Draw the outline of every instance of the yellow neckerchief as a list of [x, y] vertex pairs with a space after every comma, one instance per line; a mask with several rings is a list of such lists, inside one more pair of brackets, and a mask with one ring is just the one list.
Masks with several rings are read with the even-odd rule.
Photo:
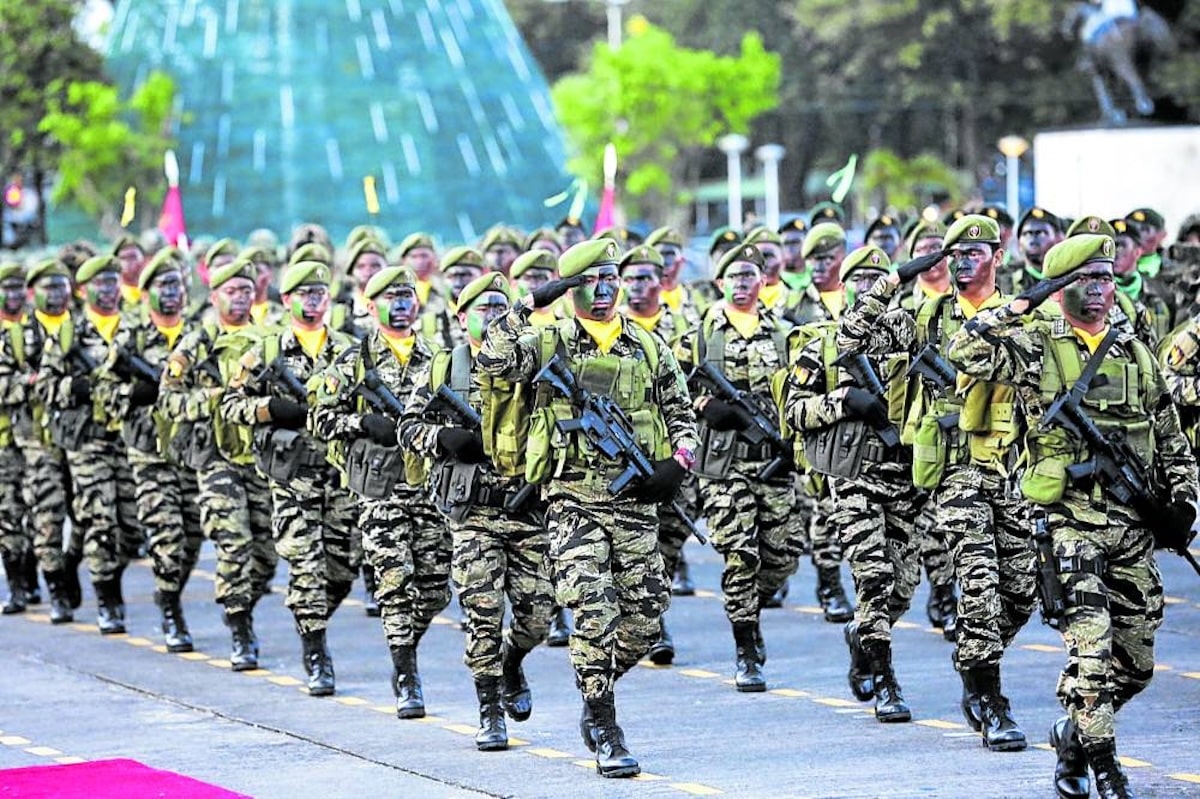
[[577, 316], [577, 320], [604, 354], [608, 353], [619, 337], [622, 330], [621, 320], [618, 316], [606, 322], [586, 319]]
[[316, 361], [325, 344], [327, 333], [326, 328], [323, 326], [313, 330], [308, 330], [293, 326], [292, 331], [306, 354], [314, 361]]
[[418, 279], [416, 283], [416, 291], [420, 302], [422, 306], [426, 305], [433, 286], [432, 281]]
[[724, 309], [724, 313], [731, 324], [739, 333], [744, 339], [750, 339], [759, 328], [760, 320], [758, 313], [750, 313], [739, 311], [727, 305]]
[[159, 332], [167, 339], [169, 348], [173, 348], [180, 334], [182, 333], [184, 325], [182, 318], [180, 321], [173, 325], [166, 327], [155, 325]]
[[680, 312], [684, 298], [684, 290], [682, 285], [678, 285], [673, 289], [662, 289], [660, 297], [662, 302], [666, 304], [673, 312]]
[[478, 345], [472, 342], [468, 342], [470, 349], [471, 354], [473, 359], [477, 358], [481, 350], [481, 344]]
[[135, 304], [140, 302], [142, 296], [142, 292], [137, 286], [121, 284], [120, 289], [123, 299], [130, 304]]
[[633, 315], [632, 313], [626, 314], [627, 318], [641, 326], [649, 332], [654, 332], [658, 325], [664, 315], [665, 311], [661, 309], [653, 315], [648, 317], [644, 317]]
[[771, 285], [763, 285], [759, 294], [759, 300], [764, 303], [768, 309], [772, 309], [776, 308], [786, 288], [784, 284], [782, 282]]
[[58, 315], [50, 315], [40, 310], [35, 310], [34, 315], [46, 330], [48, 335], [53, 336], [57, 336], [61, 327], [69, 317], [68, 313], [64, 312]]
[[270, 310], [270, 302], [254, 303], [251, 309], [251, 318], [256, 325], [261, 325], [265, 319]]
[[998, 307], [1004, 304], [1003, 298], [999, 291], [995, 291], [977, 307], [972, 302], [968, 300], [960, 294], [955, 295], [959, 307], [967, 320], [973, 319], [979, 311]]
[[951, 292], [949, 288], [943, 291], [923, 283], [918, 283], [919, 288], [925, 297], [933, 299], [948, 295]]
[[543, 327], [552, 324], [557, 321], [558, 317], [553, 308], [549, 309], [544, 309], [534, 310], [529, 317], [530, 324], [535, 327]]
[[222, 333], [236, 333], [245, 330], [251, 326], [249, 323], [238, 325], [228, 325], [219, 323], [219, 328]]
[[411, 333], [403, 337], [392, 335], [381, 330], [381, 334], [383, 339], [397, 359], [403, 365], [407, 365], [411, 357], [416, 342], [417, 336]]
[[87, 317], [102, 337], [108, 343], [112, 343], [115, 333], [120, 321], [120, 314], [116, 313], [109, 315], [100, 314], [94, 311], [91, 307], [86, 307], [85, 312]]
[[1087, 347], [1090, 353], [1094, 354], [1102, 341], [1109, 331], [1109, 325], [1104, 325], [1106, 326], [1094, 335], [1080, 328], [1072, 327], [1074, 333]]
[[819, 295], [822, 303], [835, 320], [839, 319], [845, 304], [845, 296], [843, 290], [841, 288], [831, 291], [820, 291]]

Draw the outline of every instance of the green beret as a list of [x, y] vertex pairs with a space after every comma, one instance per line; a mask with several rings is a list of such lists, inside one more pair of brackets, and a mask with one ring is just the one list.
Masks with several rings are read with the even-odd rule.
[[303, 260], [289, 264], [284, 270], [280, 279], [280, 290], [281, 294], [289, 293], [300, 285], [309, 284], [330, 285], [331, 277], [329, 265], [315, 260]]
[[820, 222], [812, 227], [805, 238], [801, 250], [802, 257], [807, 258], [813, 255], [823, 253], [846, 243], [846, 235], [844, 229], [838, 224], [831, 222]]
[[910, 257], [918, 241], [923, 238], [935, 238], [944, 239], [946, 228], [940, 221], [930, 221], [918, 220], [909, 232], [906, 238], [907, 250]]
[[990, 219], [1005, 227], [1011, 227], [1014, 221], [1011, 215], [1005, 209], [998, 206], [993, 205], [991, 206], [986, 206], [979, 211], [979, 215], [985, 216]]
[[669, 226], [663, 226], [652, 231], [645, 240], [645, 244], [656, 247], [661, 244], [673, 245], [677, 247], [683, 247], [684, 243], [683, 238], [677, 230]]
[[19, 277], [24, 281], [25, 277], [24, 268], [20, 263], [14, 262], [5, 262], [0, 264], [0, 281], [14, 276]]
[[405, 285], [416, 286], [417, 280], [412, 268], [401, 266], [385, 268], [376, 273], [368, 282], [364, 290], [364, 296], [368, 299], [372, 299], [389, 287], [395, 285]]
[[593, 234], [592, 239], [598, 239], [607, 238], [617, 242], [623, 247], [629, 243], [630, 237], [628, 229], [620, 226], [611, 226], [600, 230]]
[[778, 232], [781, 236], [789, 232], [799, 232], [803, 233], [807, 231], [809, 227], [806, 221], [800, 217], [795, 217], [783, 223], [778, 227]]
[[61, 262], [56, 259], [51, 258], [40, 261], [34, 264], [28, 271], [25, 278], [27, 287], [35, 284], [38, 279], [49, 276], [61, 276], [70, 277], [70, 272]]
[[77, 284], [84, 284], [102, 272], [114, 272], [119, 273], [121, 269], [120, 261], [113, 255], [104, 254], [95, 256], [88, 259], [79, 267], [75, 274], [75, 280]]
[[247, 235], [246, 243], [247, 247], [255, 247], [274, 252], [279, 246], [278, 237], [275, 232], [267, 228], [257, 228]]
[[1117, 233], [1111, 224], [1098, 216], [1091, 215], [1082, 217], [1071, 224], [1066, 233], [1067, 237], [1084, 234], [1100, 234], [1115, 238]]
[[660, 270], [664, 267], [664, 259], [658, 251], [648, 244], [641, 244], [631, 249], [623, 255], [619, 262], [620, 269], [633, 264], [648, 264], [653, 266]]
[[715, 230], [712, 236], [708, 250], [710, 255], [714, 253], [720, 246], [728, 244], [736, 244], [741, 242], [741, 236], [735, 229], [725, 226]]
[[1145, 224], [1160, 229], [1165, 226], [1165, 221], [1163, 216], [1158, 212], [1150, 208], [1144, 207], [1135, 210], [1126, 215], [1125, 219], [1141, 224]]
[[428, 234], [421, 232], [414, 232], [405, 237], [397, 249], [397, 253], [400, 258], [407, 256], [412, 250], [419, 248], [426, 248], [436, 252], [436, 248], [432, 239]]
[[1074, 236], [1057, 243], [1046, 252], [1043, 265], [1043, 276], [1048, 279], [1062, 276], [1090, 262], [1098, 261], [1112, 263], [1115, 257], [1115, 243], [1108, 235], [1087, 233]]
[[757, 266], [760, 270], [764, 268], [764, 259], [758, 248], [752, 244], [743, 243], [727, 252], [721, 259], [716, 268], [714, 278], [720, 279], [729, 266], [736, 262], [748, 262]]
[[502, 225], [496, 225], [487, 231], [480, 245], [480, 250], [485, 252], [495, 246], [503, 244], [511, 244], [514, 248], [521, 249], [524, 237], [519, 230]]
[[556, 231], [550, 228], [542, 227], [531, 232], [525, 239], [521, 248], [527, 251], [535, 248], [539, 241], [551, 241], [558, 245], [561, 250], [562, 242], [561, 238]]
[[574, 245], [565, 251], [559, 259], [559, 274], [562, 279], [576, 276], [593, 267], [618, 264], [619, 248], [614, 240], [607, 238], [587, 240]]
[[257, 277], [257, 271], [253, 261], [243, 255], [239, 255], [234, 261], [223, 265], [210, 272], [209, 289], [216, 289], [233, 278], [240, 277], [255, 281]]
[[1113, 231], [1112, 235], [1114, 239], [1121, 235], [1130, 238], [1136, 243], [1140, 244], [1141, 240], [1140, 232], [1136, 226], [1132, 225], [1125, 219], [1110, 220], [1108, 224], [1112, 227]]
[[885, 214], [873, 220], [868, 226], [864, 234], [864, 238], [869, 238], [873, 231], [880, 229], [895, 228], [899, 231], [899, 222], [895, 217]]
[[513, 262], [510, 269], [512, 279], [518, 278], [530, 269], [536, 268], [549, 270], [553, 272], [558, 266], [557, 256], [552, 251], [536, 248], [520, 254]]
[[381, 242], [372, 238], [363, 238], [358, 241], [350, 251], [346, 262], [348, 266], [352, 267], [363, 254], [375, 254], [379, 256], [387, 263], [387, 251], [385, 245]]
[[458, 265], [462, 265], [486, 269], [483, 257], [479, 250], [466, 246], [461, 246], [450, 249], [443, 255], [440, 266], [443, 271]]
[[331, 252], [323, 245], [316, 242], [311, 242], [301, 245], [295, 249], [289, 258], [288, 262], [288, 266], [305, 261], [315, 261], [323, 264], [327, 266], [331, 266], [333, 260]]
[[475, 299], [485, 292], [490, 291], [498, 291], [504, 294], [509, 301], [510, 306], [513, 301], [513, 290], [510, 283], [500, 272], [490, 272], [474, 279], [464, 287], [457, 299], [456, 304], [459, 311], [465, 311]]
[[1064, 229], [1063, 221], [1059, 217], [1047, 210], [1043, 208], [1035, 206], [1027, 210], [1022, 216], [1017, 228], [1018, 236], [1024, 228], [1029, 222], [1036, 221], [1042, 222], [1048, 225], [1055, 230], [1061, 233]]
[[274, 267], [277, 263], [277, 256], [274, 249], [255, 245], [244, 247], [238, 254], [238, 260], [244, 259], [252, 263], [267, 263]]
[[943, 217], [942, 222], [947, 228], [953, 225], [957, 221], [967, 215], [966, 211], [959, 209], [953, 209]]
[[128, 235], [121, 235], [114, 241], [111, 254], [115, 256], [124, 248], [130, 246], [136, 247], [144, 253], [145, 252], [140, 242], [132, 236]]
[[347, 236], [344, 246], [346, 250], [351, 250], [359, 243], [365, 239], [372, 239], [382, 242], [384, 241], [384, 236], [381, 230], [371, 225], [359, 225], [352, 229]]
[[953, 223], [946, 232], [943, 243], [945, 248], [957, 243], [985, 243], [997, 246], [1000, 242], [1000, 234], [998, 222], [986, 216], [973, 214], [964, 216]]
[[223, 238], [212, 245], [205, 253], [204, 260], [206, 264], [211, 264], [214, 259], [222, 255], [237, 257], [239, 250], [237, 242], [230, 238]]
[[839, 225], [845, 221], [844, 213], [840, 206], [831, 202], [823, 202], [817, 204], [811, 213], [809, 224], [810, 228], [814, 228], [821, 223], [833, 222]]
[[138, 280], [138, 288], [144, 292], [156, 275], [174, 269], [183, 272], [185, 263], [185, 257], [181, 250], [174, 247], [165, 247], [153, 256], [143, 269]]
[[893, 271], [890, 259], [882, 249], [873, 245], [867, 245], [858, 248], [847, 254], [841, 265], [840, 275], [843, 282], [854, 270], [874, 269], [889, 273]]
[[749, 231], [746, 236], [743, 243], [750, 244], [757, 244], [761, 242], [773, 243], [780, 246], [783, 244], [782, 237], [776, 232], [765, 226], [758, 226]]

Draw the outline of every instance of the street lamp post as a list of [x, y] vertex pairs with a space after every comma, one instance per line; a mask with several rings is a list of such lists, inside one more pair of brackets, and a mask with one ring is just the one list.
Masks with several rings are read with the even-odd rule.
[[[622, 6], [626, 5], [630, 0], [602, 0], [606, 6], [607, 28], [607, 36], [609, 47], [614, 51], [619, 50], [622, 44]], [[542, 0], [548, 3], [565, 3], [571, 0]]]
[[749, 147], [749, 140], [741, 134], [728, 134], [716, 140], [718, 147], [727, 155], [728, 171], [728, 225], [736, 230], [741, 230], [743, 223], [742, 211], [741, 154]]
[[1019, 199], [1019, 159], [1027, 150], [1030, 142], [1018, 135], [1009, 135], [1000, 139], [997, 144], [998, 149], [1006, 158], [1006, 209], [1011, 217], [1015, 220], [1020, 218]]
[[772, 230], [778, 229], [779, 225], [780, 200], [779, 177], [779, 164], [786, 152], [785, 148], [778, 144], [770, 143], [758, 147], [755, 151], [756, 158], [762, 163], [763, 167], [765, 209], [765, 223]]

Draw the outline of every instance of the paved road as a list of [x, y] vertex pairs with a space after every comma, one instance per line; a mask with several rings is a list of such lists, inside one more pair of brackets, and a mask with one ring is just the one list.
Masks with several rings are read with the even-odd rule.
[[[186, 600], [198, 653], [170, 656], [160, 648], [148, 566], [137, 563], [128, 574], [130, 635], [101, 639], [90, 622], [53, 628], [41, 612], [0, 619], [4, 671], [0, 705], [0, 768], [125, 756], [260, 797], [668, 797], [719, 795], [734, 797], [1049, 797], [1053, 757], [1044, 745], [1019, 753], [988, 753], [965, 727], [957, 709], [959, 684], [949, 663], [950, 646], [926, 627], [922, 614], [911, 612], [896, 635], [896, 666], [915, 716], [913, 724], [881, 726], [847, 691], [841, 627], [826, 624], [810, 604], [814, 577], [807, 563], [792, 581], [792, 604], [765, 616], [770, 693], [739, 696], [730, 685], [732, 644], [716, 594], [677, 599], [669, 615], [681, 654], [674, 668], [638, 668], [618, 685], [619, 716], [646, 773], [634, 781], [606, 781], [594, 775], [576, 730], [578, 703], [564, 649], [538, 649], [526, 661], [536, 700], [533, 719], [508, 727], [516, 745], [506, 753], [477, 753], [472, 742], [477, 713], [453, 607], [422, 644], [421, 659], [430, 719], [403, 722], [394, 718], [388, 679], [391, 668], [379, 626], [353, 601], [336, 616], [330, 636], [338, 677], [337, 697], [309, 699], [300, 686], [299, 643], [278, 592], [265, 599], [257, 615], [264, 656], [262, 671], [235, 675], [228, 670], [226, 633], [211, 597], [211, 554], [207, 551]], [[1200, 706], [1200, 583], [1177, 557], [1162, 559], [1171, 604], [1159, 640], [1159, 672], [1153, 685], [1120, 716], [1121, 749], [1140, 797], [1200, 796], [1200, 760], [1193, 731]], [[1005, 687], [1019, 719], [1037, 744], [1059, 712], [1052, 692], [1063, 655], [1058, 636], [1035, 621], [1022, 633], [1006, 660]], [[692, 544], [688, 550], [701, 589], [718, 586], [718, 556]], [[91, 622], [89, 597], [79, 620]]]

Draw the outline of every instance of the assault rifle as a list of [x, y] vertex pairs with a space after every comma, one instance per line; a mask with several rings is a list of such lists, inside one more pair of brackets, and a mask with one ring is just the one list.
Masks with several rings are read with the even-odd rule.
[[[906, 373], [906, 377], [918, 376], [930, 384], [942, 395], [950, 393], [957, 385], [958, 371], [951, 363], [941, 356], [934, 344], [929, 343], [916, 356]], [[960, 418], [960, 413], [952, 413], [938, 418], [938, 424], [944, 432], [957, 428]]]
[[[640, 446], [632, 422], [612, 398], [591, 392], [579, 385], [561, 358], [556, 354], [534, 378], [534, 385], [545, 383], [567, 399], [580, 415], [575, 419], [558, 421], [556, 426], [563, 433], [582, 433], [593, 447], [609, 459], [624, 462], [626, 468], [607, 486], [611, 494], [617, 495], [636, 479], [643, 480], [654, 474], [654, 464]], [[694, 536], [704, 545], [707, 541], [677, 500], [673, 500], [670, 507]]]
[[838, 357], [832, 364], [847, 372], [858, 386], [871, 395], [879, 413], [874, 414], [875, 420], [866, 420], [884, 445], [889, 448], [897, 447], [901, 443], [898, 429], [887, 419], [887, 405], [884, 387], [866, 355], [862, 353], [847, 353]]
[[404, 406], [387, 385], [383, 383], [374, 368], [365, 371], [361, 380], [354, 390], [361, 396], [374, 408], [380, 412], [388, 415], [397, 420], [404, 414]]
[[752, 446], [770, 445], [776, 456], [758, 471], [757, 476], [761, 481], [769, 479], [782, 469], [794, 467], [792, 460], [792, 446], [782, 438], [778, 427], [748, 393], [737, 389], [712, 363], [704, 362], [694, 368], [689, 378], [689, 383], [696, 382], [706, 388], [718, 399], [735, 406], [748, 422], [747, 427], [738, 431], [740, 436]]
[[146, 381], [157, 384], [161, 380], [162, 366], [155, 367], [139, 355], [126, 347], [118, 347], [114, 349], [117, 357], [118, 372], [123, 371]]
[[304, 385], [294, 374], [280, 356], [262, 369], [256, 377], [257, 382], [276, 387], [285, 394], [300, 404], [307, 404], [308, 398], [308, 392]]

